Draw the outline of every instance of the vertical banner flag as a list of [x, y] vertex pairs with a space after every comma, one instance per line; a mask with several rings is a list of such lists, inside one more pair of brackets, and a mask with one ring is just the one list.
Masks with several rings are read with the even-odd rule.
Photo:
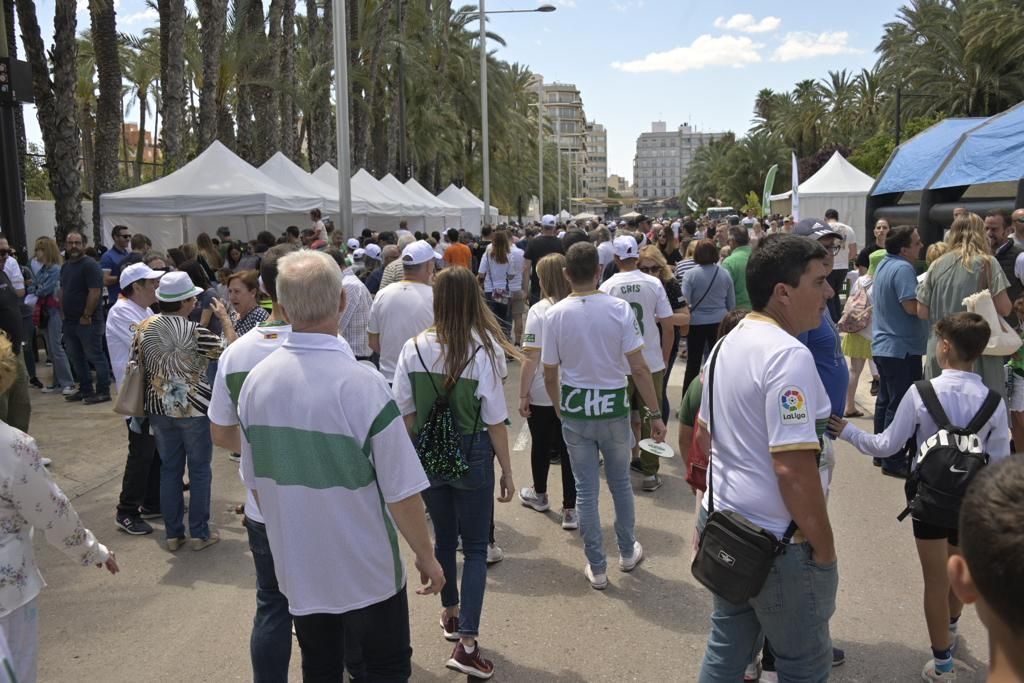
[[771, 213], [771, 205], [770, 196], [773, 190], [774, 183], [778, 168], [778, 164], [774, 164], [769, 168], [765, 181], [762, 198], [762, 217], [768, 217]]
[[799, 175], [797, 158], [794, 151], [792, 154], [792, 188], [791, 203], [792, 201], [791, 214], [794, 221], [799, 221]]
[[692, 211], [698, 211], [698, 206], [696, 202], [692, 198], [688, 196], [686, 202], [688, 208]]

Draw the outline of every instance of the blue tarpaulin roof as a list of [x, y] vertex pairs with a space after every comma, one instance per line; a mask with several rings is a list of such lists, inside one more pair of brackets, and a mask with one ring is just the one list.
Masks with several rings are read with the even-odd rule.
[[962, 134], [983, 124], [987, 120], [983, 118], [967, 118], [965, 119], [947, 119], [932, 126], [898, 147], [876, 182], [870, 194], [873, 195], [922, 190], [928, 187], [928, 182], [955, 148]]

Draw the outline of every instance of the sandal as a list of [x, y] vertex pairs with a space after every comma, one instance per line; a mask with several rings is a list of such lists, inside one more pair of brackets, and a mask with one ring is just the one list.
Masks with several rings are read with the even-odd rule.
[[864, 413], [858, 410], [854, 410], [852, 411], [848, 411], [844, 413], [844, 418], [859, 418], [864, 416]]

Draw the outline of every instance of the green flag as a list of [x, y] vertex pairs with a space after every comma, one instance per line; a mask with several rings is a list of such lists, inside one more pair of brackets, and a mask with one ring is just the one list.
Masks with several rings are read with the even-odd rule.
[[771, 206], [770, 197], [773, 188], [774, 182], [778, 169], [778, 164], [774, 164], [769, 168], [765, 181], [762, 199], [762, 216], [769, 216], [771, 212], [770, 207]]

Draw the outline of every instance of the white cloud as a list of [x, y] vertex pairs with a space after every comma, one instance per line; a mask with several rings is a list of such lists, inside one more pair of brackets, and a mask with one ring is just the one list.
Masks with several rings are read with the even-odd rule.
[[721, 29], [736, 30], [747, 33], [762, 33], [776, 30], [781, 24], [781, 19], [774, 16], [766, 16], [758, 22], [752, 14], [735, 14], [727, 19], [721, 16], [715, 19], [714, 26]]
[[621, 71], [632, 73], [664, 72], [675, 73], [718, 66], [739, 67], [763, 61], [758, 50], [764, 47], [745, 36], [721, 36], [715, 37], [705, 34], [696, 38], [690, 46], [679, 47], [663, 52], [650, 53], [642, 59], [626, 62], [613, 62], [612, 67]]
[[826, 32], [816, 34], [811, 32], [795, 32], [787, 33], [782, 43], [777, 47], [772, 56], [772, 61], [785, 62], [824, 56], [859, 53], [863, 51], [847, 45], [850, 35], [844, 31]]
[[155, 9], [151, 7], [147, 7], [145, 10], [138, 12], [119, 18], [119, 23], [128, 25], [143, 22], [153, 22], [159, 20], [159, 12]]

